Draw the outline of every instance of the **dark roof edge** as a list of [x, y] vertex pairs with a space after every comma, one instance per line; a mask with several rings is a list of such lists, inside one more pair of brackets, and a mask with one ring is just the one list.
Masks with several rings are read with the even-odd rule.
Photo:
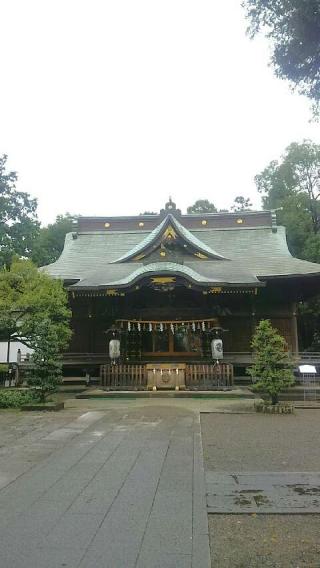
[[[258, 278], [263, 281], [266, 280], [274, 280], [287, 279], [302, 278], [306, 278], [319, 277], [320, 275], [320, 270], [319, 272], [301, 273], [297, 273], [281, 275], [269, 275], [267, 276], [263, 275], [259, 275]], [[315, 263], [309, 263], [312, 264], [317, 264]], [[299, 260], [301, 259], [297, 259], [295, 260]], [[304, 262], [308, 262], [310, 261], [306, 261]]]
[[[189, 218], [218, 217], [229, 216], [227, 217], [252, 216], [257, 215], [268, 214], [272, 215], [273, 210], [260, 210], [258, 211], [247, 211], [229, 212], [225, 212], [207, 213], [207, 212], [191, 214], [183, 214], [175, 215], [171, 212], [172, 215], [181, 218]], [[110, 216], [106, 215], [102, 216], [74, 216], [74, 219], [79, 220], [91, 220], [102, 221], [106, 219], [111, 220], [129, 220], [154, 219], [159, 218], [163, 219], [164, 217], [161, 213], [154, 215], [146, 215]]]
[[[269, 225], [261, 225], [257, 226], [245, 226], [223, 227], [199, 227], [188, 229], [191, 233], [200, 232], [204, 233], [214, 231], [229, 231], [252, 230], [256, 230], [267, 229], [271, 231], [272, 227]], [[99, 234], [103, 235], [116, 234], [136, 234], [147, 235], [151, 233], [152, 229], [146, 230], [148, 229], [124, 229], [120, 231], [118, 230], [108, 230], [107, 232], [104, 230], [98, 230], [94, 231], [86, 230], [82, 230], [78, 232], [78, 235], [92, 235]], [[73, 234], [71, 232], [66, 234]], [[281, 225], [277, 228], [284, 226]]]
[[[197, 287], [206, 289], [207, 287], [214, 288], [263, 288], [266, 286], [265, 282], [260, 281], [252, 283], [239, 283], [217, 282], [197, 282], [192, 280]], [[76, 286], [78, 287], [69, 286], [66, 288], [70, 291], [100, 290], [105, 290], [114, 289], [125, 290], [130, 288], [140, 279], [133, 279], [129, 284], [113, 285], [109, 284], [105, 285], [89, 286]]]

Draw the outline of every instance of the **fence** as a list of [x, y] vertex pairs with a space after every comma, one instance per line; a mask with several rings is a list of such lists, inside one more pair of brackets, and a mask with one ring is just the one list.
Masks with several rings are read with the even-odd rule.
[[0, 388], [5, 387], [11, 387], [16, 386], [16, 378], [15, 373], [10, 370], [11, 371], [0, 371]]
[[186, 365], [186, 388], [189, 389], [208, 390], [213, 389], [231, 387], [233, 384], [233, 366], [225, 363], [217, 363], [215, 364], [200, 364]]
[[105, 387], [111, 390], [143, 390], [147, 388], [147, 373], [145, 365], [134, 364], [126, 365], [109, 365], [101, 365], [100, 370], [101, 386]]

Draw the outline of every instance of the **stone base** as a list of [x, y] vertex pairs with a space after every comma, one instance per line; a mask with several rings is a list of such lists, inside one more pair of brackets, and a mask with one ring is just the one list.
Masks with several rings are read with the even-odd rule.
[[290, 414], [294, 413], [294, 407], [293, 403], [279, 403], [274, 405], [259, 401], [259, 402], [254, 405], [256, 412], [274, 414]]

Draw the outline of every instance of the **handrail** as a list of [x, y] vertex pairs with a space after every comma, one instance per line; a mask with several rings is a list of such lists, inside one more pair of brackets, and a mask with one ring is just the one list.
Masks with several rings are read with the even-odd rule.
[[[102, 362], [109, 363], [109, 354], [105, 352], [100, 353], [84, 352], [68, 352], [61, 354], [61, 362], [81, 361], [90, 362]], [[320, 361], [320, 352], [310, 352], [307, 351], [303, 352], [293, 353], [294, 358], [298, 360], [309, 361]], [[235, 358], [245, 358], [252, 359], [252, 352], [248, 351], [242, 352], [224, 351], [224, 359]], [[21, 359], [21, 363], [25, 364], [32, 363], [32, 360], [30, 356], [22, 355]], [[201, 361], [199, 359], [199, 364]]]

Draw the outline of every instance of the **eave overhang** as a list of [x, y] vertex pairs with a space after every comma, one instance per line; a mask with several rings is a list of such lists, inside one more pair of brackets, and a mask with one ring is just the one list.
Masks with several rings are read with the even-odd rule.
[[157, 284], [172, 284], [173, 286], [186, 285], [189, 283], [191, 288], [205, 289], [208, 288], [229, 288], [233, 289], [240, 288], [253, 288], [264, 287], [265, 283], [260, 281], [251, 274], [248, 273], [247, 281], [231, 282], [223, 278], [207, 277], [187, 266], [167, 262], [165, 263], [155, 263], [144, 265], [125, 277], [121, 279], [98, 284], [94, 286], [85, 280], [68, 287], [68, 289], [74, 291], [97, 290], [132, 290], [136, 285], [142, 281], [142, 285], [147, 286], [151, 286]]

